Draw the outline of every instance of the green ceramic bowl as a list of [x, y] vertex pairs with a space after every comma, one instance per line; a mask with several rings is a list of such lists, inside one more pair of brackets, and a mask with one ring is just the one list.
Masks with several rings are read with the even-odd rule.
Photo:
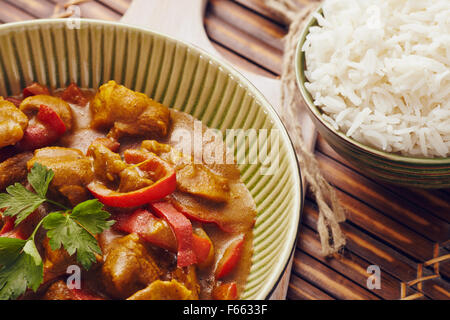
[[[310, 115], [322, 137], [326, 140], [335, 151], [361, 171], [374, 178], [386, 182], [410, 187], [431, 188], [446, 188], [450, 187], [450, 158], [435, 158], [431, 159], [407, 157], [392, 153], [387, 153], [363, 144], [347, 136], [343, 133], [338, 131], [328, 122], [322, 116], [322, 111], [313, 103], [313, 99], [305, 86], [307, 80], [304, 72], [306, 67], [305, 56], [302, 47], [309, 32], [309, 28], [318, 24], [316, 19], [313, 16], [308, 22], [305, 27], [297, 47], [296, 58], [296, 66], [297, 82]], [[320, 7], [317, 12], [322, 13]]]
[[[262, 163], [239, 165], [243, 180], [256, 202], [258, 216], [254, 229], [254, 251], [251, 263], [251, 268], [246, 287], [241, 297], [245, 299], [264, 299], [269, 297], [283, 274], [295, 245], [302, 203], [302, 186], [295, 154], [287, 133], [276, 113], [259, 91], [240, 74], [227, 64], [190, 45], [145, 29], [122, 24], [82, 19], [78, 29], [70, 29], [70, 21], [53, 19], [0, 25], [0, 95], [6, 96], [19, 93], [23, 87], [35, 80], [52, 88], [64, 87], [73, 81], [82, 87], [97, 88], [108, 80], [114, 80], [134, 90], [142, 92], [170, 107], [189, 113], [210, 127], [220, 129], [223, 133], [227, 129], [276, 129], [279, 133], [279, 163], [272, 175], [261, 175]], [[235, 144], [234, 152], [239, 156], [255, 146], [243, 142]]]

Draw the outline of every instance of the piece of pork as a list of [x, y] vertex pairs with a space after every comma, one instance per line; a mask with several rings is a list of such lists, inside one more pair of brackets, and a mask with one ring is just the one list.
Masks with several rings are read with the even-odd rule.
[[27, 163], [34, 155], [30, 152], [24, 152], [16, 155], [0, 163], [0, 191], [3, 192], [8, 186], [13, 184], [17, 182], [21, 182], [25, 181], [28, 173]]
[[140, 240], [138, 235], [133, 233], [126, 236], [114, 239], [108, 246], [105, 251], [104, 259], [104, 263], [102, 267], [102, 281], [106, 291], [111, 297], [122, 299], [129, 297], [136, 292], [146, 287], [151, 283], [159, 279], [163, 273], [148, 250]]
[[38, 113], [41, 105], [44, 105], [50, 108], [57, 113], [63, 122], [65, 126], [67, 131], [70, 131], [73, 125], [73, 117], [72, 110], [69, 104], [65, 101], [60, 98], [48, 95], [35, 95], [24, 99], [20, 105], [20, 110], [31, 118]]
[[75, 255], [71, 256], [62, 248], [55, 250], [52, 249], [49, 243], [49, 238], [45, 237], [42, 243], [43, 244], [44, 254], [43, 268], [44, 270], [44, 283], [52, 280], [67, 273], [67, 268], [71, 265], [76, 265], [76, 259]]
[[199, 299], [193, 295], [192, 291], [187, 288], [182, 284], [176, 280], [166, 281], [157, 280], [152, 283], [147, 287], [137, 292], [126, 300], [195, 300]]
[[72, 290], [70, 290], [65, 282], [61, 280], [59, 280], [50, 285], [43, 297], [43, 300], [75, 300], [74, 296], [73, 295]]
[[117, 183], [119, 180], [119, 176], [120, 172], [127, 168], [127, 165], [122, 159], [118, 153], [113, 152], [103, 144], [95, 142], [89, 146], [87, 154], [93, 159], [93, 165], [94, 169], [95, 177], [99, 180], [106, 183]]
[[191, 299], [198, 299], [200, 292], [200, 285], [197, 278], [196, 267], [193, 265], [186, 267], [182, 268], [178, 268], [171, 272], [170, 277], [175, 280], [184, 285], [187, 289], [191, 291]]
[[227, 179], [213, 172], [203, 164], [197, 164], [193, 162], [192, 158], [185, 155], [184, 154], [168, 145], [159, 143], [154, 140], [146, 140], [142, 142], [142, 148], [156, 154], [166, 161], [174, 165], [176, 170], [177, 184], [178, 190], [215, 202], [227, 202], [230, 196], [228, 181]]
[[11, 102], [3, 99], [4, 98], [0, 97], [0, 149], [6, 146], [13, 145], [19, 141], [23, 138], [24, 132], [28, 124], [28, 119], [26, 115]]
[[53, 196], [63, 196], [64, 199], [68, 200], [71, 205], [74, 206], [90, 198], [89, 193], [86, 187], [94, 178], [91, 159], [83, 155], [80, 150], [60, 147], [49, 147], [36, 150], [33, 157], [27, 164], [29, 171], [33, 166], [37, 162], [46, 167], [53, 170], [55, 174], [49, 189]]
[[95, 129], [110, 129], [108, 136], [113, 138], [118, 139], [124, 136], [140, 136], [146, 138], [162, 137], [167, 136], [170, 119], [170, 113], [168, 108], [149, 98], [145, 94], [133, 91], [113, 81], [109, 81], [108, 83], [101, 86], [91, 103], [91, 110], [93, 115], [93, 119], [90, 125]]
[[102, 296], [101, 296], [93, 290], [88, 289], [90, 288], [85, 288], [87, 283], [82, 283], [81, 288], [79, 289], [73, 289], [69, 288], [66, 282], [62, 280], [60, 280], [51, 284], [42, 298], [45, 300], [107, 300]]

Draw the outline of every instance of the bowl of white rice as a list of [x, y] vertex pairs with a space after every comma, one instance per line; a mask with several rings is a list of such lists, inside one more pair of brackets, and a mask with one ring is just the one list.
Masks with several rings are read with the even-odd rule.
[[319, 132], [338, 153], [368, 175], [383, 181], [409, 186], [429, 188], [450, 188], [450, 0], [326, 0], [318, 11], [314, 13], [306, 26], [297, 48], [296, 67], [298, 84], [310, 114]]

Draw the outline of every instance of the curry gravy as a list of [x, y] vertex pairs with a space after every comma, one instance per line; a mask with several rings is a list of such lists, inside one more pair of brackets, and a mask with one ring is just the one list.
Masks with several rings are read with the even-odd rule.
[[[240, 235], [245, 234], [245, 241], [240, 260], [233, 272], [223, 279], [223, 282], [236, 281], [238, 286], [238, 293], [242, 294], [251, 265], [253, 233], [253, 227], [256, 215], [256, 207], [254, 201], [246, 187], [240, 179], [240, 173], [238, 167], [234, 164], [214, 164], [205, 164], [211, 171], [229, 180], [229, 184], [231, 197], [227, 203], [223, 204], [213, 203], [188, 194], [177, 191], [172, 195], [173, 199], [183, 210], [190, 211], [209, 217], [216, 217], [219, 223], [201, 223], [201, 225], [210, 237], [214, 245], [215, 255], [215, 262], [206, 270], [197, 272], [201, 289], [200, 299], [211, 299], [211, 291], [214, 284], [214, 270], [223, 253], [229, 244]], [[58, 144], [65, 147], [78, 149], [85, 153], [92, 142], [97, 138], [106, 136], [106, 132], [91, 129], [90, 125], [92, 118], [89, 104], [85, 106], [78, 106], [71, 103], [74, 119], [74, 125], [72, 131], [65, 134]], [[160, 142], [168, 144], [180, 150], [192, 150], [193, 139], [185, 139], [175, 141], [174, 137], [180, 130], [186, 130], [193, 135], [195, 119], [191, 115], [171, 109], [171, 123], [169, 133], [164, 139], [156, 139]], [[120, 139], [121, 146], [120, 153], [127, 149], [140, 147], [142, 139], [132, 138]], [[121, 234], [107, 230], [103, 236], [103, 242], [108, 242]], [[209, 144], [220, 144], [223, 148], [223, 141], [208, 141], [203, 143], [203, 148]], [[96, 93], [92, 90], [82, 90], [89, 99]], [[208, 129], [202, 126], [203, 134]], [[194, 227], [200, 223], [193, 221]], [[56, 91], [55, 96], [59, 95], [61, 91]]]

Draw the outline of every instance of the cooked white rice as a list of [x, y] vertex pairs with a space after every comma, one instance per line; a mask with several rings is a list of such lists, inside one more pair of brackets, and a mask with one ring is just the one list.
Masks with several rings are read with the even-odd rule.
[[326, 0], [323, 6], [323, 15], [315, 15], [320, 26], [311, 27], [304, 46], [307, 67], [306, 76], [309, 82], [305, 84], [315, 102], [324, 112], [324, 118], [340, 131], [360, 142], [387, 152], [399, 153], [409, 156], [432, 157], [448, 157], [450, 149], [450, 0]]

